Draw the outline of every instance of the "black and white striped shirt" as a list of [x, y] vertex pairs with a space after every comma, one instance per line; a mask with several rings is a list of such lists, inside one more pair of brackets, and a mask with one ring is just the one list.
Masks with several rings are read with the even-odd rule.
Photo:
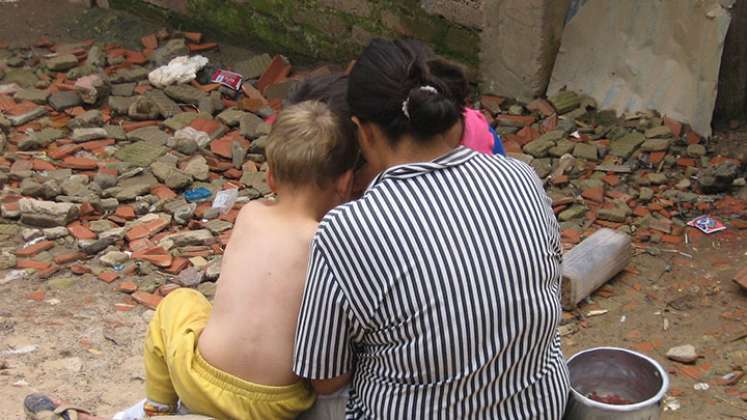
[[517, 160], [483, 155], [461, 147], [432, 162], [402, 165], [386, 170], [373, 183], [362, 199], [336, 208], [323, 219], [312, 245], [310, 264], [296, 338], [294, 371], [303, 378], [329, 379], [354, 370], [348, 419], [561, 419], [568, 393], [568, 376], [556, 329], [560, 317], [559, 288], [561, 254], [558, 227], [547, 197], [532, 168]]

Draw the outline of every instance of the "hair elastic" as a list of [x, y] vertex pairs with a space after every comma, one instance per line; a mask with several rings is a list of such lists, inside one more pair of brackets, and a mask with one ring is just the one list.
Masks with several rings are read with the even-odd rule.
[[[407, 118], [409, 121], [410, 117], [409, 110], [409, 105], [410, 97], [408, 94], [408, 97], [403, 101], [402, 105], [402, 109], [403, 113]], [[418, 90], [421, 90], [429, 92], [435, 94], [439, 94], [438, 90], [434, 87], [429, 85], [425, 85], [425, 86], [418, 87]]]

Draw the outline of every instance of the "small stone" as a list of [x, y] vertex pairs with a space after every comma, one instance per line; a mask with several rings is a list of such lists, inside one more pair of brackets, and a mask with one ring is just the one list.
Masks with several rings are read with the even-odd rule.
[[223, 220], [218, 219], [214, 220], [211, 220], [205, 224], [206, 228], [215, 234], [219, 234], [223, 232], [232, 228], [234, 224]]
[[173, 214], [174, 220], [177, 224], [184, 225], [188, 223], [192, 218], [196, 209], [197, 205], [196, 203], [190, 203], [180, 207], [175, 210]]
[[111, 83], [118, 83], [135, 82], [146, 79], [148, 75], [149, 71], [142, 67], [137, 66], [118, 70], [110, 77]]
[[44, 236], [42, 230], [33, 228], [25, 228], [21, 230], [21, 235], [24, 241], [24, 242], [28, 242], [34, 239], [39, 238]]
[[644, 133], [645, 137], [649, 139], [656, 138], [672, 137], [673, 134], [669, 126], [665, 125], [660, 126], [649, 129]]
[[200, 99], [208, 95], [201, 90], [189, 85], [173, 85], [168, 87], [164, 90], [166, 95], [179, 102], [192, 105], [196, 105], [199, 103]]
[[89, 110], [78, 116], [72, 120], [66, 126], [71, 129], [82, 128], [91, 128], [100, 127], [103, 123], [103, 115], [101, 111], [97, 110]]
[[657, 185], [666, 184], [668, 180], [668, 178], [665, 174], [661, 173], [649, 173], [646, 177], [649, 183], [653, 185]]
[[8, 120], [13, 127], [23, 125], [27, 123], [43, 116], [47, 114], [47, 110], [42, 107], [38, 107], [26, 113], [16, 116], [9, 116]]
[[70, 54], [63, 54], [51, 58], [47, 60], [45, 64], [47, 68], [53, 71], [59, 72], [66, 71], [78, 65], [78, 59], [74, 55]]
[[153, 55], [153, 61], [159, 66], [167, 65], [174, 57], [189, 55], [189, 49], [184, 38], [178, 38], [170, 40], [164, 45], [156, 50]]
[[257, 55], [247, 60], [239, 62], [235, 66], [235, 71], [241, 74], [247, 80], [259, 78], [265, 71], [272, 62], [272, 57], [267, 54], [260, 54], [262, 55]]
[[[0, 253], [0, 270], [7, 270], [15, 267], [17, 262], [16, 256], [13, 254], [5, 252]], [[0, 283], [2, 283], [2, 280], [0, 280]]]
[[255, 115], [250, 113], [245, 113], [240, 119], [239, 123], [240, 125], [240, 134], [245, 137], [249, 139], [254, 139], [259, 137], [258, 127], [265, 122], [262, 119]]
[[116, 186], [117, 182], [117, 178], [114, 176], [103, 172], [99, 172], [94, 178], [94, 183], [96, 183], [102, 190], [110, 188]]
[[620, 157], [624, 159], [628, 159], [638, 147], [646, 141], [644, 135], [638, 132], [633, 131], [615, 140], [610, 141], [609, 150], [611, 155]]
[[52, 94], [49, 98], [48, 102], [55, 110], [59, 112], [69, 108], [70, 108], [82, 105], [82, 100], [78, 93], [74, 91], [63, 91]]
[[644, 142], [641, 146], [641, 150], [644, 152], [651, 152], [664, 151], [668, 150], [672, 139], [664, 138], [655, 138], [653, 139], [649, 139]]
[[150, 144], [159, 145], [165, 145], [169, 138], [169, 135], [165, 132], [157, 127], [153, 126], [148, 126], [131, 131], [127, 135], [128, 140], [133, 141], [139, 141], [146, 142]]
[[18, 202], [21, 215], [21, 222], [28, 225], [34, 226], [45, 227], [64, 226], [69, 224], [79, 216], [79, 210], [77, 206], [71, 203], [60, 203], [31, 199], [23, 198]]
[[59, 290], [68, 289], [73, 286], [79, 281], [77, 277], [65, 276], [57, 277], [49, 280], [46, 284], [50, 289]]
[[92, 231], [96, 233], [102, 233], [110, 230], [116, 228], [114, 224], [108, 220], [104, 219], [97, 220], [89, 222], [88, 228]]
[[629, 213], [629, 209], [617, 208], [601, 208], [598, 212], [598, 217], [599, 219], [617, 223], [624, 223], [626, 220]]
[[217, 284], [213, 282], [204, 282], [200, 284], [197, 288], [197, 290], [203, 294], [207, 299], [212, 299], [215, 295], [217, 288]]
[[666, 356], [668, 358], [675, 361], [686, 364], [693, 363], [698, 359], [698, 355], [694, 346], [688, 344], [671, 348], [667, 351]]
[[247, 150], [243, 147], [239, 141], [234, 141], [231, 148], [232, 154], [232, 163], [236, 169], [240, 169], [244, 163], [246, 156]]
[[163, 90], [156, 89], [146, 92], [144, 96], [151, 100], [160, 114], [164, 118], [169, 118], [173, 117], [181, 112], [181, 108], [162, 91]]
[[698, 158], [702, 157], [706, 155], [706, 149], [704, 145], [700, 144], [692, 144], [687, 146], [687, 155], [693, 158]]
[[167, 151], [167, 148], [158, 144], [155, 144], [144, 141], [140, 141], [125, 146], [121, 148], [115, 153], [115, 157], [120, 160], [140, 167], [148, 166], [161, 156]]
[[123, 252], [117, 251], [111, 251], [99, 257], [99, 261], [108, 266], [113, 267], [117, 265], [122, 264], [126, 262], [130, 259], [128, 254]]
[[599, 156], [598, 148], [596, 144], [588, 143], [577, 143], [573, 150], [573, 155], [578, 158], [594, 161], [598, 160]]
[[108, 103], [110, 107], [115, 115], [127, 115], [130, 107], [136, 99], [135, 97], [130, 97], [110, 96], [108, 99]]
[[205, 210], [203, 214], [203, 218], [207, 220], [211, 220], [220, 217], [220, 209], [212, 207], [210, 207]]
[[73, 130], [72, 140], [77, 143], [106, 138], [108, 137], [108, 132], [103, 128], [78, 128]]
[[175, 139], [174, 149], [183, 154], [188, 155], [192, 155], [197, 151], [199, 147], [196, 141], [191, 138], [187, 138], [181, 137]]
[[243, 111], [233, 108], [224, 111], [217, 116], [217, 119], [221, 121], [225, 124], [230, 127], [235, 127], [239, 125], [241, 120], [247, 113]]
[[159, 118], [160, 112], [155, 102], [145, 95], [136, 97], [130, 106], [127, 113], [130, 118], [134, 120], [153, 120]]
[[571, 140], [562, 139], [557, 142], [555, 146], [551, 148], [548, 152], [551, 156], [559, 158], [564, 155], [571, 153], [575, 149], [576, 143], [569, 141]]
[[98, 103], [100, 99], [108, 95], [111, 90], [109, 83], [97, 74], [91, 74], [86, 76], [85, 76], [78, 79], [75, 84], [75, 88], [84, 103], [91, 105]]
[[163, 122], [163, 126], [167, 127], [176, 132], [190, 125], [195, 119], [200, 118], [210, 118], [210, 116], [201, 113], [191, 112], [183, 112], [178, 114], [177, 114]]
[[188, 161], [182, 168], [184, 172], [192, 176], [196, 179], [201, 181], [205, 181], [209, 178], [210, 169], [205, 158], [202, 156], [196, 156]]
[[639, 194], [639, 200], [643, 202], [647, 202], [653, 199], [654, 193], [655, 192], [651, 189], [646, 187], [644, 187], [640, 189]]
[[204, 279], [204, 271], [199, 269], [195, 267], [191, 267], [184, 270], [177, 276], [173, 279], [173, 282], [180, 285], [184, 287], [195, 287], [202, 283]]
[[558, 216], [559, 220], [563, 222], [579, 218], [585, 215], [588, 210], [586, 207], [579, 205], [574, 205], [567, 209], [562, 211]]
[[54, 240], [58, 239], [63, 238], [69, 235], [69, 231], [68, 231], [67, 227], [61, 226], [57, 226], [59, 227], [47, 228], [42, 230], [44, 237], [48, 240]]
[[214, 242], [214, 238], [211, 232], [206, 229], [199, 229], [197, 230], [185, 231], [165, 236], [163, 240], [167, 240], [173, 242], [174, 246], [179, 247], [193, 245], [206, 245]]
[[50, 94], [49, 90], [41, 89], [30, 88], [19, 91], [14, 97], [18, 101], [29, 101], [39, 105], [43, 105], [46, 104]]
[[681, 190], [686, 190], [690, 188], [691, 186], [691, 182], [687, 179], [681, 179], [675, 186], [675, 188]]
[[121, 96], [128, 97], [133, 96], [135, 87], [136, 87], [136, 83], [121, 83], [119, 84], [113, 84], [111, 87], [111, 95], [116, 96]]

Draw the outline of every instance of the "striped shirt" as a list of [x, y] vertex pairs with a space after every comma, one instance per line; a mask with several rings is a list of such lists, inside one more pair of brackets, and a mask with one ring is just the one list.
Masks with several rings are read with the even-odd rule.
[[310, 263], [296, 337], [294, 372], [308, 379], [328, 379], [354, 371], [347, 413], [348, 419], [561, 419], [568, 393], [568, 375], [557, 332], [560, 314], [559, 285], [561, 255], [558, 226], [546, 195], [532, 168], [517, 160], [481, 154], [461, 147], [431, 162], [402, 165], [388, 169], [373, 182], [363, 198], [334, 209], [323, 220], [312, 244]]

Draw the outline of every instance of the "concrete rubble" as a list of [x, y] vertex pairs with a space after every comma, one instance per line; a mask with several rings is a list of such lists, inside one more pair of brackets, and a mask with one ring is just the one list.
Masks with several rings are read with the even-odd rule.
[[[14, 245], [0, 253], [0, 268], [23, 271], [41, 279], [68, 279], [90, 273], [129, 295], [129, 304], [116, 304], [115, 310], [130, 310], [138, 304], [153, 308], [164, 295], [176, 287], [193, 287], [211, 296], [220, 272], [220, 259], [242, 204], [272, 193], [265, 180], [264, 146], [271, 126], [266, 120], [282, 108], [290, 87], [312, 74], [330, 74], [330, 67], [294, 72], [285, 57], [258, 55], [227, 68], [245, 75], [245, 86], [239, 93], [209, 82], [209, 75], [199, 73], [188, 83], [159, 79], [155, 87], [147, 78], [152, 71], [178, 57], [198, 53], [201, 47], [179, 32], [166, 37], [146, 36], [140, 51], [86, 42], [67, 45], [49, 43], [32, 49], [2, 49], [21, 64], [0, 70], [0, 147], [5, 147], [0, 166], [2, 224], [24, 226], [13, 235]], [[652, 111], [616, 116], [614, 112], [597, 109], [593, 99], [564, 90], [551, 98], [524, 102], [492, 96], [479, 97], [476, 103], [502, 136], [509, 155], [530, 165], [543, 180], [560, 223], [563, 248], [568, 249], [602, 227], [625, 231], [640, 245], [664, 243], [675, 248], [701, 232], [686, 227], [686, 221], [706, 213], [720, 218], [731, 229], [747, 228], [746, 202], [734, 196], [745, 189], [743, 156], [715, 155], [708, 142], [685, 125]], [[216, 193], [238, 188], [238, 199], [228, 211], [211, 207]], [[203, 188], [210, 194], [197, 202], [187, 200], [186, 192]]]

